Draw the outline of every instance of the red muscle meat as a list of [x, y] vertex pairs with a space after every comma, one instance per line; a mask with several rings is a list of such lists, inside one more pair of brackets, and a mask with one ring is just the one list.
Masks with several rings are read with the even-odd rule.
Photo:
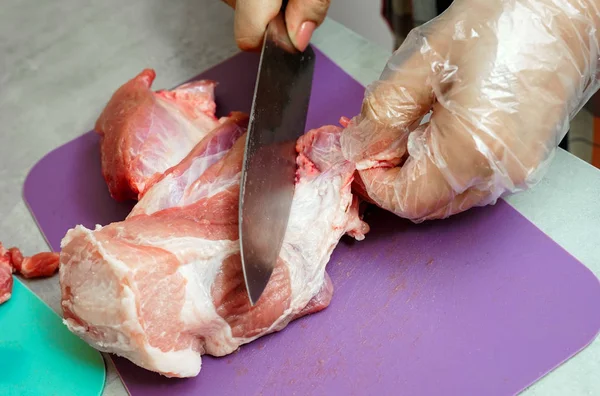
[[12, 276], [13, 272], [17, 272], [21, 274], [26, 278], [33, 278], [50, 276], [54, 274], [58, 268], [59, 262], [59, 253], [45, 252], [39, 253], [31, 257], [24, 257], [19, 249], [15, 247], [8, 249], [4, 248], [3, 244], [0, 241], [0, 305], [10, 299], [12, 294], [13, 280]]
[[0, 304], [4, 303], [10, 299], [12, 294], [13, 280], [12, 276], [13, 268], [11, 262], [11, 257], [9, 251], [5, 249], [0, 242]]
[[52, 252], [42, 252], [29, 257], [23, 258], [18, 270], [25, 278], [29, 278], [48, 277], [53, 275], [57, 271], [59, 264], [59, 254]]

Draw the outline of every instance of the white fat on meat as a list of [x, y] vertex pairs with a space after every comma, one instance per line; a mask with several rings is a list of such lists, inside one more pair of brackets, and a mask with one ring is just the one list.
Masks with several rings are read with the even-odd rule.
[[122, 356], [142, 367], [170, 377], [189, 377], [197, 375], [201, 368], [201, 354], [222, 356], [233, 352], [242, 345], [272, 332], [282, 330], [291, 320], [324, 309], [329, 303], [333, 290], [325, 269], [334, 248], [346, 232], [360, 240], [369, 228], [359, 217], [357, 199], [352, 195], [350, 187], [355, 169], [354, 165], [344, 160], [339, 149], [340, 128], [328, 126], [311, 131], [298, 141], [298, 172], [290, 217], [278, 263], [267, 287], [255, 306], [249, 306], [240, 262], [237, 218], [240, 175], [247, 117], [236, 113], [212, 132], [178, 165], [168, 170], [143, 197], [126, 220], [93, 230], [78, 226], [68, 232], [62, 242], [60, 277], [64, 321], [70, 330], [97, 349]]

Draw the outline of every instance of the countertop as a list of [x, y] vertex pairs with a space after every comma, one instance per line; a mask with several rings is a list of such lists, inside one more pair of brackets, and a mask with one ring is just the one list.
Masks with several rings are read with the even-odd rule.
[[[0, 240], [6, 244], [20, 246], [26, 255], [49, 249], [22, 200], [22, 186], [28, 171], [46, 153], [89, 130], [113, 91], [145, 67], [153, 67], [157, 70], [156, 88], [170, 88], [238, 52], [232, 36], [233, 13], [218, 0], [132, 0], [125, 2], [114, 0], [99, 1], [61, 0], [46, 3], [35, 0], [3, 0], [0, 15], [0, 207]], [[532, 190], [507, 198], [508, 202], [600, 277], [600, 171], [560, 149], [545, 178]], [[329, 19], [316, 33], [313, 43], [363, 85], [377, 78], [391, 52], [380, 48]], [[600, 340], [596, 339], [590, 346], [528, 389], [526, 395], [583, 395], [600, 394]], [[26, 282], [28, 286], [59, 313], [58, 277]], [[109, 365], [105, 395], [122, 395], [126, 392], [113, 367]]]

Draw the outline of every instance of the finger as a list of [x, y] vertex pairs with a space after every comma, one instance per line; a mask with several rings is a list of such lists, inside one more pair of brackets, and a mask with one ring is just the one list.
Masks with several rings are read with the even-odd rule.
[[281, 0], [236, 0], [235, 5], [234, 32], [237, 45], [241, 49], [247, 51], [258, 50], [261, 46], [265, 31], [268, 24], [279, 12], [281, 5]]
[[375, 166], [378, 162], [395, 165], [400, 162], [405, 154], [408, 134], [417, 127], [421, 118], [429, 111], [434, 100], [432, 85], [433, 73], [431, 69], [431, 60], [430, 47], [421, 30], [415, 29], [409, 35], [405, 41], [388, 62], [379, 80], [367, 87], [360, 114], [352, 120], [342, 136], [342, 149], [346, 158], [356, 163], [359, 170]]
[[303, 52], [306, 49], [314, 31], [324, 21], [330, 4], [330, 0], [290, 0], [285, 11], [285, 17], [289, 35], [296, 48]]
[[443, 218], [497, 198], [511, 180], [500, 180], [502, 173], [498, 173], [489, 157], [489, 152], [481, 147], [481, 141], [474, 132], [475, 125], [470, 124], [458, 111], [459, 107], [454, 107], [451, 111], [439, 103], [434, 106], [433, 114], [429, 123], [420, 127], [411, 134], [407, 146], [409, 155], [405, 163], [400, 167], [362, 171], [361, 176], [370, 197], [380, 206], [393, 212], [399, 216], [416, 222], [436, 218]]
[[430, 214], [422, 220], [426, 220], [444, 219], [456, 214], [460, 213], [477, 206], [484, 206], [496, 201], [498, 197], [493, 196], [490, 192], [477, 189], [469, 189], [469, 190], [455, 197], [447, 206], [440, 209], [436, 212]]
[[360, 172], [361, 178], [371, 199], [385, 209], [391, 211], [397, 215], [414, 221], [418, 221], [446, 206], [454, 196], [452, 188], [446, 181], [442, 173], [432, 158], [431, 145], [431, 126], [423, 126], [411, 134], [410, 155], [402, 167], [368, 169]]

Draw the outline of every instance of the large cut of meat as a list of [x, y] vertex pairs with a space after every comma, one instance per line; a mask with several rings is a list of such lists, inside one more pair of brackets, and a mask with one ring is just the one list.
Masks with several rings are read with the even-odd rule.
[[342, 157], [339, 141], [341, 128], [329, 125], [309, 132], [297, 142], [297, 178], [289, 222], [278, 262], [267, 288], [255, 306], [251, 308], [246, 292], [240, 260], [238, 234], [238, 198], [247, 116], [235, 112], [207, 136], [177, 165], [168, 170], [142, 197], [126, 220], [93, 230], [78, 226], [68, 232], [62, 242], [60, 274], [63, 314], [68, 328], [97, 349], [118, 354], [147, 369], [172, 377], [189, 377], [199, 374], [202, 354], [221, 356], [234, 352], [239, 346], [269, 333], [281, 330], [293, 319], [324, 309], [329, 303], [334, 289], [325, 270], [333, 249], [346, 232], [360, 240], [369, 228], [359, 219], [357, 202], [350, 190], [355, 166]]
[[101, 136], [102, 171], [112, 197], [119, 201], [131, 199], [139, 199], [163, 172], [180, 162], [201, 139], [217, 126], [219, 122], [215, 117], [214, 91], [216, 82], [204, 80], [184, 84], [171, 91], [165, 90], [153, 92], [151, 86], [155, 77], [155, 71], [147, 69], [120, 87], [113, 95], [96, 123], [95, 130]]

